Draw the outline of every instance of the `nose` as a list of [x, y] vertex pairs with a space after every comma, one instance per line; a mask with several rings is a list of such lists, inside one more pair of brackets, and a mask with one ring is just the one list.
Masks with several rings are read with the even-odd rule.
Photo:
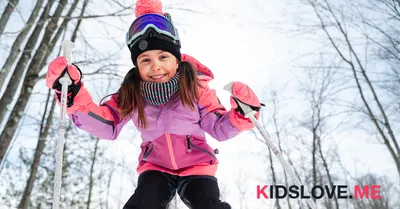
[[152, 71], [157, 71], [161, 69], [161, 65], [159, 61], [155, 60], [154, 62], [153, 60]]

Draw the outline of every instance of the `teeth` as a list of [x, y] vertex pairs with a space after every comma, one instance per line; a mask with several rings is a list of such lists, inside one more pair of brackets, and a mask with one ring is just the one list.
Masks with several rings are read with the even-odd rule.
[[165, 75], [159, 75], [155, 76], [151, 76], [152, 78], [157, 79], [161, 78]]

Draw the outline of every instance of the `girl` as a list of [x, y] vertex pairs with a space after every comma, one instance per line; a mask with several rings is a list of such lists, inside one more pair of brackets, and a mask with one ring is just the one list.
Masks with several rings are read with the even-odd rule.
[[[134, 193], [126, 203], [123, 209], [166, 209], [177, 191], [182, 201], [191, 209], [230, 209], [231, 205], [220, 200], [219, 188], [215, 175], [218, 163], [216, 152], [207, 144], [205, 132], [221, 142], [236, 136], [243, 131], [253, 128], [251, 121], [243, 116], [234, 99], [230, 98], [232, 107], [228, 112], [219, 102], [215, 90], [210, 89], [207, 83], [214, 78], [211, 71], [195, 59], [180, 52], [180, 41], [175, 28], [168, 18], [158, 14], [145, 14], [138, 17], [132, 24], [127, 35], [127, 45], [131, 53], [132, 62], [136, 67], [132, 68], [126, 75], [119, 90], [107, 101], [98, 106], [94, 103], [81, 78], [81, 73], [78, 67], [74, 65], [67, 67], [67, 60], [63, 57], [58, 57], [50, 63], [46, 77], [46, 83], [48, 87], [54, 89], [59, 99], [61, 88], [58, 80], [67, 72], [73, 81], [69, 89], [67, 113], [77, 127], [97, 137], [104, 139], [116, 139], [122, 128], [128, 121], [132, 121], [141, 133], [142, 142], [137, 169], [139, 175], [137, 187]], [[232, 87], [234, 97], [243, 102], [250, 105], [258, 111], [261, 104], [253, 91], [244, 84], [237, 82]]]

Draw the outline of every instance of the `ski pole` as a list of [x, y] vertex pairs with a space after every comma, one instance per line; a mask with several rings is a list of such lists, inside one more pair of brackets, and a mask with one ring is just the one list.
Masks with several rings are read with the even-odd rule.
[[[241, 102], [233, 96], [232, 91], [232, 86], [234, 82], [229, 82], [231, 83], [226, 84], [223, 89], [228, 91], [237, 102], [238, 104], [245, 114], [245, 117], [250, 119], [255, 126], [259, 131], [263, 137], [265, 139], [268, 146], [279, 160], [281, 163], [284, 169], [290, 176], [295, 183], [300, 188], [301, 184], [302, 185], [299, 178], [297, 178], [294, 172], [290, 166], [283, 157], [281, 152], [277, 147], [272, 141], [265, 130], [255, 117], [256, 111], [252, 110], [250, 106], [245, 104]], [[316, 203], [314, 201], [311, 197], [307, 200], [308, 205], [313, 209], [317, 209]], [[308, 188], [304, 185], [303, 185], [306, 192], [309, 192]]]
[[[67, 102], [68, 86], [72, 84], [71, 79], [66, 72], [63, 77], [59, 81], [62, 86], [60, 106], [61, 108], [60, 112], [59, 131], [59, 137], [57, 141], [56, 152], [56, 161], [54, 181], [53, 200], [52, 209], [58, 209], [60, 204], [60, 197], [62, 182], [62, 174], [63, 152], [65, 140], [65, 117]], [[67, 69], [72, 62], [72, 49], [76, 46], [73, 42], [66, 39], [63, 44], [63, 56], [68, 60]]]

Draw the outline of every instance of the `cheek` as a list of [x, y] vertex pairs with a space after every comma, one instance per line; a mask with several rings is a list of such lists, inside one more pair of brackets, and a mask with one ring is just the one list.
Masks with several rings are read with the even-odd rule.
[[173, 66], [170, 71], [170, 74], [175, 75], [177, 71], [176, 67], [174, 66]]
[[177, 65], [174, 63], [170, 63], [168, 67], [168, 72], [173, 75], [175, 75], [177, 71]]
[[140, 68], [139, 72], [141, 79], [146, 79], [147, 75], [147, 71], [146, 68], [142, 68], [144, 67]]

